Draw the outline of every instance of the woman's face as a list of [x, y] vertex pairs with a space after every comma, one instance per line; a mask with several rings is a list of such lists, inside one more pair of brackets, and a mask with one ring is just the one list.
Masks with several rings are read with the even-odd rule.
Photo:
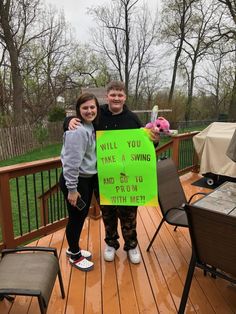
[[97, 114], [97, 107], [94, 99], [84, 102], [80, 107], [80, 112], [81, 116], [85, 123], [90, 123], [96, 118]]

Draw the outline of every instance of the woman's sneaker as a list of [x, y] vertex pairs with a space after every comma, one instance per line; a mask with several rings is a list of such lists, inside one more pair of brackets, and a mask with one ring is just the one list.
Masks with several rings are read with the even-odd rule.
[[74, 260], [71, 258], [69, 258], [69, 261], [72, 266], [82, 271], [86, 271], [85, 272], [92, 270], [94, 267], [94, 263], [88, 260], [82, 256], [78, 259]]
[[[87, 259], [90, 260], [92, 259], [92, 253], [90, 251], [84, 250], [80, 250], [81, 255], [83, 255], [81, 256]], [[80, 252], [75, 253], [73, 253], [68, 249], [67, 248], [66, 253], [67, 257], [70, 257], [74, 255], [76, 255]]]

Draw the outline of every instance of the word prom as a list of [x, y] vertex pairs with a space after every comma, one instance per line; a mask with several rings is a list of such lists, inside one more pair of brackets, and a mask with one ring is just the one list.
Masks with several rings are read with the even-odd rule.
[[101, 204], [108, 205], [157, 205], [157, 186], [156, 159], [155, 150], [152, 142], [150, 141], [148, 131], [145, 129], [133, 129], [131, 130], [101, 131], [97, 131], [97, 157], [100, 199]]

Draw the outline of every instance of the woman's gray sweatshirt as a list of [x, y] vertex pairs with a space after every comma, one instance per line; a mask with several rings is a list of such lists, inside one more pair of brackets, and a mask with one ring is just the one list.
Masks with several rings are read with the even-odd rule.
[[61, 158], [63, 169], [63, 173], [66, 183], [67, 188], [71, 192], [77, 191], [78, 177], [90, 177], [97, 173], [96, 160], [95, 130], [92, 124], [82, 124], [75, 130], [65, 132], [63, 138], [63, 145], [61, 153]]

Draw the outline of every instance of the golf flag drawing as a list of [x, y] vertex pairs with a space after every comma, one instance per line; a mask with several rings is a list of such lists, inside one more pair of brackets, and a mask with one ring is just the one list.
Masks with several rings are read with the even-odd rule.
[[156, 156], [154, 146], [149, 137], [149, 130], [142, 128], [140, 129], [119, 130], [111, 131], [97, 131], [97, 162], [99, 183], [100, 201], [101, 205], [114, 205], [155, 206], [158, 204], [157, 197], [157, 183]]

